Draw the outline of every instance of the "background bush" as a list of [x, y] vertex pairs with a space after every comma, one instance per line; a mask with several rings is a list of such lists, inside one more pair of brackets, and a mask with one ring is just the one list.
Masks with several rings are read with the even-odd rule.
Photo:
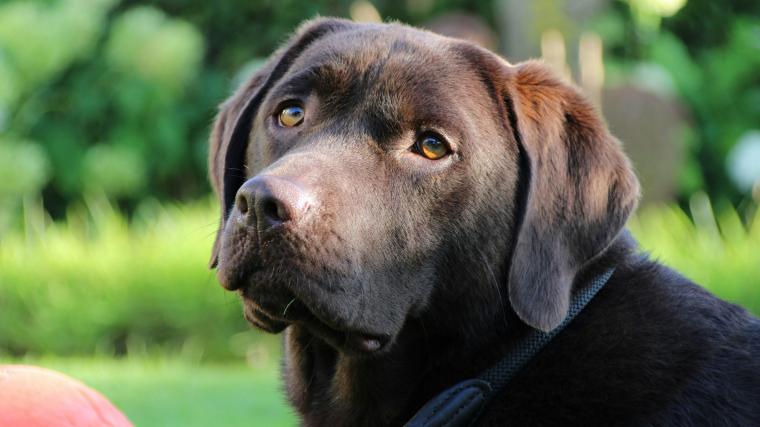
[[214, 210], [208, 202], [164, 207], [152, 201], [142, 204], [130, 223], [102, 198], [86, 198], [86, 204], [71, 209], [64, 223], [42, 223], [30, 218], [25, 233], [14, 233], [4, 238], [0, 250], [0, 355], [53, 354], [59, 355], [92, 354], [111, 356], [129, 353], [139, 356], [149, 352], [175, 354], [192, 359], [236, 357], [243, 359], [253, 340], [248, 334], [237, 297], [222, 290], [217, 284], [214, 274], [206, 267], [216, 225], [212, 219]]

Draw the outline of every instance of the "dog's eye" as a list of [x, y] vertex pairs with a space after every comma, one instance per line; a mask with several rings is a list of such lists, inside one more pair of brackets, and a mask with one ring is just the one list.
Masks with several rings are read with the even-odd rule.
[[424, 135], [416, 141], [414, 148], [417, 153], [431, 160], [438, 160], [450, 153], [450, 149], [447, 143], [446, 143], [440, 138], [433, 135]]
[[279, 124], [284, 127], [294, 127], [299, 125], [303, 122], [305, 113], [303, 108], [299, 106], [289, 106], [284, 108], [279, 112], [278, 116]]

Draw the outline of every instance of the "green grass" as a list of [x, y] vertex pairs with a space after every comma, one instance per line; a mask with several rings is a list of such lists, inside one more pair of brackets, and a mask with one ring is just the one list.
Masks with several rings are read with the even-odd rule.
[[160, 427], [261, 426], [272, 427], [296, 425], [296, 418], [285, 402], [279, 386], [277, 368], [272, 362], [252, 367], [240, 363], [224, 364], [193, 364], [171, 359], [71, 359], [43, 358], [17, 362], [42, 366], [56, 370], [78, 379], [108, 397], [138, 427]]
[[0, 239], [0, 355], [48, 354], [65, 355], [97, 354], [108, 355], [129, 353], [138, 356], [151, 351], [179, 353], [192, 359], [214, 360], [241, 358], [259, 335], [251, 332], [242, 317], [238, 297], [221, 289], [207, 264], [217, 225], [217, 214], [209, 201], [185, 205], [162, 205], [146, 202], [130, 223], [101, 198], [91, 198], [87, 205], [71, 211], [66, 221], [52, 223], [42, 220], [35, 209], [28, 209], [25, 231], [12, 232]]
[[651, 207], [642, 210], [629, 222], [629, 226], [642, 248], [650, 253], [652, 257], [675, 269], [720, 297], [743, 306], [760, 316], [760, 210], [756, 211], [748, 228], [744, 226], [736, 211], [728, 209], [715, 216], [707, 198], [697, 197], [691, 202], [692, 219], [679, 207]]

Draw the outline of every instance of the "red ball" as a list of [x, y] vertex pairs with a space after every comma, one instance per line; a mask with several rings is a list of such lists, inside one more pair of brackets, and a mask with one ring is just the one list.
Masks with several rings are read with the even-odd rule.
[[0, 425], [16, 427], [48, 427], [52, 426], [71, 427], [93, 427], [97, 426], [114, 427], [133, 427], [129, 420], [102, 395], [78, 381], [57, 372], [35, 366], [15, 365], [0, 365]]

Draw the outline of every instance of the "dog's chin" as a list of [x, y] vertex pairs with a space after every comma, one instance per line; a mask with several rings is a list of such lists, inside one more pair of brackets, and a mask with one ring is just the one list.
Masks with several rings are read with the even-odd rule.
[[362, 357], [382, 355], [391, 346], [393, 335], [388, 333], [371, 333], [363, 331], [360, 327], [354, 328], [350, 327], [340, 328], [332, 325], [316, 316], [302, 301], [294, 297], [289, 300], [281, 312], [265, 308], [256, 298], [243, 291], [242, 296], [244, 317], [251, 324], [257, 328], [269, 333], [279, 333], [289, 326], [295, 324], [303, 326], [317, 338], [323, 340], [338, 351], [348, 355]]

